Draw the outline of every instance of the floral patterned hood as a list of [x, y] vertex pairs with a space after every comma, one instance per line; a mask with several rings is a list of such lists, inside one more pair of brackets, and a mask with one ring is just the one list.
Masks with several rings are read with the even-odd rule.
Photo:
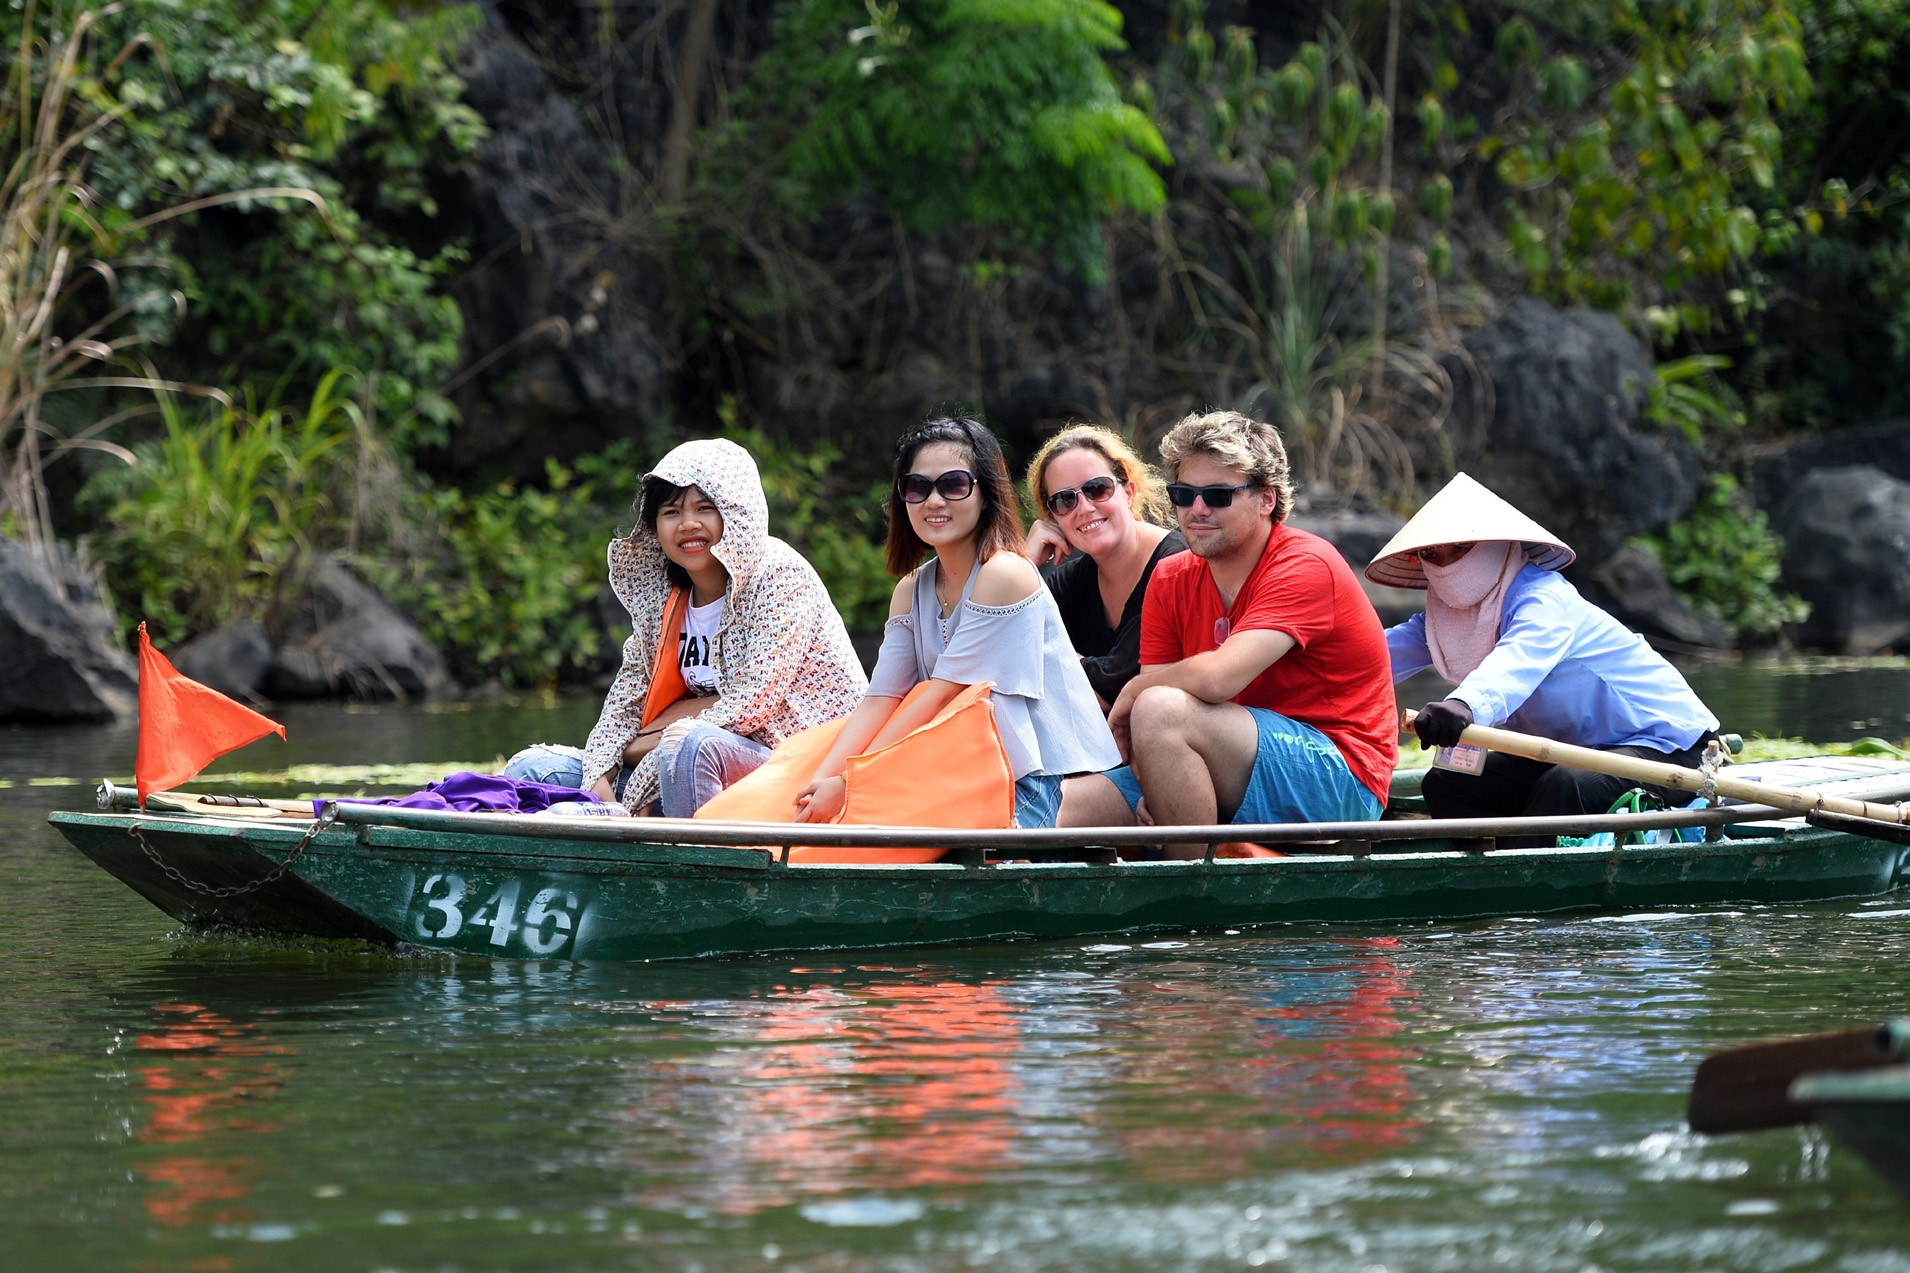
[[[728, 595], [734, 596], [759, 569], [769, 537], [767, 504], [754, 459], [739, 444], [723, 439], [688, 441], [671, 450], [644, 479], [655, 477], [680, 487], [696, 486], [714, 501], [724, 521], [721, 537], [710, 551], [731, 574]], [[633, 618], [653, 607], [659, 619], [669, 590], [665, 557], [659, 540], [639, 522], [628, 537], [612, 541], [608, 554], [611, 585]]]

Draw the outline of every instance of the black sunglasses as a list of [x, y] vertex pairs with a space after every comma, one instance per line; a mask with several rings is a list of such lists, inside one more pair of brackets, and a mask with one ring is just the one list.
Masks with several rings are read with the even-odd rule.
[[1169, 483], [1166, 488], [1171, 504], [1178, 508], [1191, 508], [1198, 496], [1211, 509], [1222, 509], [1230, 506], [1238, 492], [1257, 489], [1259, 483], [1247, 483], [1229, 487], [1219, 485], [1198, 487], [1179, 483]]
[[1117, 479], [1107, 476], [1092, 478], [1075, 488], [1058, 490], [1048, 495], [1045, 501], [1048, 510], [1058, 516], [1071, 512], [1077, 505], [1081, 496], [1096, 504], [1109, 500], [1118, 487]]
[[913, 473], [905, 474], [898, 483], [898, 489], [904, 502], [908, 504], [923, 504], [932, 492], [940, 495], [944, 500], [957, 501], [968, 498], [974, 491], [974, 475], [969, 470], [951, 469], [932, 479], [924, 475]]

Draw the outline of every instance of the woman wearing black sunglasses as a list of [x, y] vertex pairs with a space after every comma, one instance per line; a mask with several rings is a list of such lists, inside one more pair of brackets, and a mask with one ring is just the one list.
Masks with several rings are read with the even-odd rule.
[[1187, 549], [1182, 536], [1157, 524], [1168, 516], [1163, 480], [1115, 432], [1097, 426], [1082, 424], [1064, 429], [1042, 445], [1027, 470], [1027, 490], [1039, 508], [1025, 554], [1040, 567], [1059, 608], [1075, 650], [1104, 710], [1139, 671], [1140, 627], [1144, 594], [1158, 562]]
[[[1023, 535], [1013, 487], [999, 444], [986, 427], [971, 418], [930, 419], [897, 442], [890, 502], [888, 569], [899, 578], [870, 690], [843, 727], [832, 749], [798, 797], [798, 822], [829, 822], [844, 805], [843, 772], [850, 757], [888, 745], [929, 721], [969, 685], [990, 682], [994, 717], [1015, 783], [1015, 821], [1017, 826], [1052, 826], [1059, 809], [1062, 776], [1113, 768], [1120, 756], [1052, 598], [1034, 567], [1022, 555]], [[902, 700], [924, 680], [932, 685], [901, 711]]]

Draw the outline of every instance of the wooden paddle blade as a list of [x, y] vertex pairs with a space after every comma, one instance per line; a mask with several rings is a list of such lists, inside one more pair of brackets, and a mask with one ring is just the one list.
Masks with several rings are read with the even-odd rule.
[[1790, 1101], [1788, 1092], [1793, 1080], [1806, 1073], [1868, 1069], [1902, 1061], [1910, 1023], [1896, 1023], [1753, 1044], [1713, 1054], [1702, 1062], [1695, 1073], [1686, 1118], [1692, 1131], [1709, 1134], [1786, 1126], [1811, 1121], [1811, 1111]]

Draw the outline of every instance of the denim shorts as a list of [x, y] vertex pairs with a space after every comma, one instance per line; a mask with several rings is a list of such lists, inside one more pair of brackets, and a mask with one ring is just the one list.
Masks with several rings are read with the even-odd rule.
[[[1384, 810], [1383, 803], [1352, 774], [1337, 746], [1318, 729], [1269, 710], [1249, 707], [1258, 731], [1257, 753], [1241, 806], [1228, 822], [1239, 825], [1375, 820]], [[1138, 806], [1142, 793], [1140, 783], [1129, 766], [1106, 771], [1131, 808]]]
[[1055, 826], [1061, 802], [1061, 776], [1034, 772], [1015, 782], [1015, 825], [1020, 828], [1050, 828]]

